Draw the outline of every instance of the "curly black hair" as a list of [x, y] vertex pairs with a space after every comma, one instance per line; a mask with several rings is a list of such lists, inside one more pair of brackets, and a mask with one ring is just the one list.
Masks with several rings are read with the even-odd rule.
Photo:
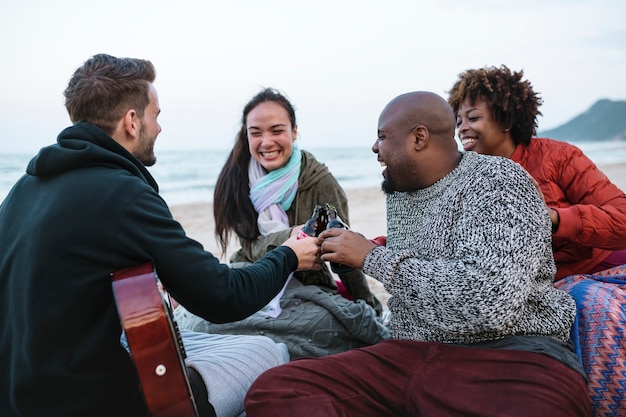
[[494, 66], [467, 70], [460, 74], [458, 79], [449, 92], [448, 102], [456, 115], [460, 107], [467, 99], [471, 105], [484, 100], [491, 110], [494, 118], [503, 128], [510, 129], [511, 135], [515, 144], [527, 145], [536, 133], [537, 125], [537, 117], [542, 113], [537, 109], [542, 105], [542, 100], [529, 81], [523, 79], [523, 69], [518, 72], [512, 71], [503, 64], [498, 68]]

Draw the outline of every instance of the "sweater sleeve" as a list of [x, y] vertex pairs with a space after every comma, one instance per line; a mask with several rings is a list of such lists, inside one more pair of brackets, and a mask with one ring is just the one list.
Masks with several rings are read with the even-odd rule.
[[551, 207], [559, 213], [560, 223], [554, 235], [554, 239], [562, 239], [585, 246], [611, 250], [626, 249], [626, 194], [610, 181], [602, 171], [598, 169], [596, 165], [578, 149], [570, 152], [561, 154], [558, 175], [558, 183], [566, 198], [571, 205], [567, 207]]
[[180, 224], [174, 220], [164, 201], [155, 193], [142, 193], [129, 203], [123, 211], [117, 224], [116, 242], [120, 250], [138, 254], [138, 260], [152, 260], [162, 283], [175, 299], [193, 313], [215, 323], [240, 320], [257, 311], [265, 305], [277, 294], [284, 284], [289, 274], [297, 268], [297, 258], [293, 250], [285, 246], [281, 246], [253, 264], [244, 268], [231, 269], [210, 253], [204, 250], [201, 244], [187, 237]]

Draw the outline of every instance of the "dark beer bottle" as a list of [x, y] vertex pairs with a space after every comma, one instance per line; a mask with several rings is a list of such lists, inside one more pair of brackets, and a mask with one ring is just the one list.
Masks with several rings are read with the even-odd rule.
[[316, 205], [317, 215], [317, 219], [316, 236], [318, 236], [327, 228], [328, 218], [328, 210], [329, 204], [325, 203], [324, 205]]
[[298, 240], [305, 237], [310, 236], [314, 237], [318, 235], [319, 221], [319, 213], [322, 207], [318, 205], [314, 208], [311, 218], [307, 220], [298, 234]]
[[[348, 229], [348, 227], [339, 216], [335, 207], [327, 203], [326, 206], [326, 213], [327, 219], [326, 228], [337, 228]], [[338, 274], [346, 273], [355, 269], [353, 268], [339, 263], [331, 262], [330, 264], [332, 271]]]

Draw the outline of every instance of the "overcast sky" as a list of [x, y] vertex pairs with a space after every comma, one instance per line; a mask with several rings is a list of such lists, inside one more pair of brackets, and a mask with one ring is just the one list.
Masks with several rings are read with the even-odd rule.
[[116, 0], [93, 2], [85, 0], [23, 0], [4, 3], [0, 17], [0, 152], [34, 151], [54, 141], [59, 131], [70, 124], [61, 96], [73, 71], [95, 53], [151, 59], [157, 69], [156, 83], [162, 110], [160, 121], [163, 129], [155, 150], [186, 149], [231, 148], [244, 104], [262, 87], [274, 87], [284, 92], [296, 106], [301, 148], [338, 144], [370, 146], [375, 138], [378, 114], [387, 102], [396, 95], [415, 90], [430, 90], [445, 97], [460, 72], [469, 68], [504, 64], [515, 70], [522, 69], [544, 100], [539, 130], [556, 127], [589, 108], [599, 98], [626, 100], [626, 3], [622, 0], [567, 0], [511, 2], [499, 0], [441, 0], [433, 1], [403, 0], [231, 1], [200, 0], [196, 1]]

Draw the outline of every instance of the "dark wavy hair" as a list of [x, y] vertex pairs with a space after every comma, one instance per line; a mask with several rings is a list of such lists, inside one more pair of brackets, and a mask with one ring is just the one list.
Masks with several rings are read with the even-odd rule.
[[251, 156], [249, 150], [249, 143], [246, 123], [248, 114], [261, 103], [268, 102], [274, 102], [286, 110], [291, 123], [291, 128], [296, 126], [295, 109], [288, 99], [276, 89], [266, 87], [253, 97], [244, 107], [241, 119], [241, 127], [236, 136], [235, 143], [218, 177], [214, 191], [213, 207], [215, 222], [215, 235], [224, 254], [227, 249], [231, 233], [234, 232], [240, 239], [245, 250], [260, 234], [257, 223], [257, 215], [249, 196], [250, 191], [248, 175], [248, 168]]
[[542, 103], [539, 93], [535, 93], [530, 82], [523, 79], [523, 69], [516, 73], [503, 65], [498, 68], [494, 66], [467, 70], [460, 74], [458, 79], [449, 92], [448, 102], [456, 115], [460, 107], [467, 99], [471, 105], [484, 100], [490, 109], [496, 122], [504, 128], [510, 129], [511, 135], [515, 144], [527, 145], [536, 132], [538, 126], [537, 117], [542, 113], [538, 110]]
[[152, 63], [146, 60], [130, 58], [118, 58], [105, 54], [97, 54], [90, 58], [74, 72], [64, 92], [66, 108], [73, 123], [80, 121], [89, 122], [99, 127], [111, 136], [118, 122], [129, 109], [135, 109], [141, 119], [149, 102], [149, 90], [156, 77], [156, 72]]

